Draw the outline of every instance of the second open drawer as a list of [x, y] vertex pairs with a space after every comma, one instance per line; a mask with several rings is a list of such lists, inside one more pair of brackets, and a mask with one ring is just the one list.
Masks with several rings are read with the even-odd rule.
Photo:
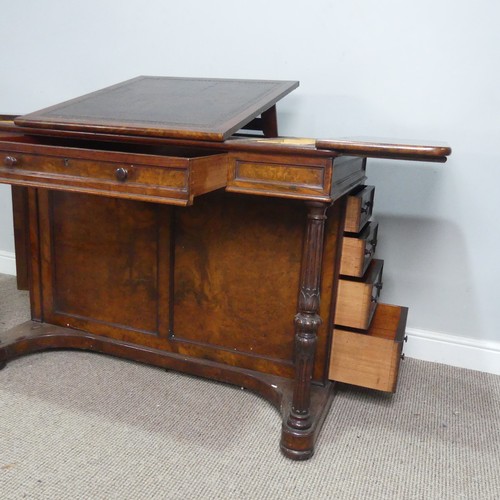
[[336, 308], [335, 317], [335, 324], [337, 325], [366, 330], [369, 326], [373, 315], [375, 311], [382, 286], [382, 282], [383, 260], [373, 259], [370, 264], [363, 278], [352, 278], [348, 279], [344, 278], [339, 279]]

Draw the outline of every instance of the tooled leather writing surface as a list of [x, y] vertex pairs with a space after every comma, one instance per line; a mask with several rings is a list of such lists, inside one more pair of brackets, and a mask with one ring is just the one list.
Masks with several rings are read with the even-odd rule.
[[222, 141], [298, 86], [298, 81], [274, 81], [155, 77], [142, 76], [15, 119], [17, 125], [37, 128], [130, 134], [147, 136], [185, 138]]

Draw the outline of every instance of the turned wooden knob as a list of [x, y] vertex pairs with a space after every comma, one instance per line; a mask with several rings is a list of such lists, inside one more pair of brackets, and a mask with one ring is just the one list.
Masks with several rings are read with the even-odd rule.
[[11, 156], [6, 156], [4, 160], [4, 164], [9, 167], [12, 167], [16, 165], [17, 164], [17, 160], [15, 157]]
[[128, 176], [128, 170], [125, 168], [121, 167], [116, 169], [115, 174], [117, 180], [123, 182], [127, 180]]
[[367, 200], [361, 209], [361, 213], [368, 213], [370, 209], [371, 205], [371, 202]]

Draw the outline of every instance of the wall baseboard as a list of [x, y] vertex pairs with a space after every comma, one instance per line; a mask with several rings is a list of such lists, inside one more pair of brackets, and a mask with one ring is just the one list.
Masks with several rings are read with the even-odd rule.
[[453, 366], [470, 369], [493, 374], [500, 375], [500, 342], [487, 341], [450, 335], [436, 332], [407, 328], [408, 342], [404, 347], [404, 351], [407, 356], [421, 360], [436, 362]]
[[[405, 355], [416, 359], [440, 363], [458, 367], [471, 369], [493, 374], [500, 375], [500, 342], [486, 341], [423, 330], [408, 328], [406, 332], [408, 336], [408, 342], [404, 347]], [[10, 252], [0, 251], [0, 274], [16, 275], [15, 254]]]
[[0, 250], [0, 273], [10, 275], [16, 275], [16, 266], [15, 253], [11, 252], [8, 252]]

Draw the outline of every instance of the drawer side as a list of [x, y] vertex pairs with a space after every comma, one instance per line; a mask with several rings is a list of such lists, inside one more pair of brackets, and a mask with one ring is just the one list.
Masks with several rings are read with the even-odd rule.
[[335, 324], [352, 328], [363, 329], [367, 329], [369, 326], [376, 309], [382, 284], [383, 260], [373, 259], [365, 275], [362, 279], [339, 279], [335, 317]]
[[408, 309], [404, 307], [384, 304], [380, 304], [376, 312], [371, 326], [367, 333], [358, 333], [338, 327], [334, 329], [329, 371], [329, 379], [354, 385], [387, 392], [395, 392], [396, 388]]

